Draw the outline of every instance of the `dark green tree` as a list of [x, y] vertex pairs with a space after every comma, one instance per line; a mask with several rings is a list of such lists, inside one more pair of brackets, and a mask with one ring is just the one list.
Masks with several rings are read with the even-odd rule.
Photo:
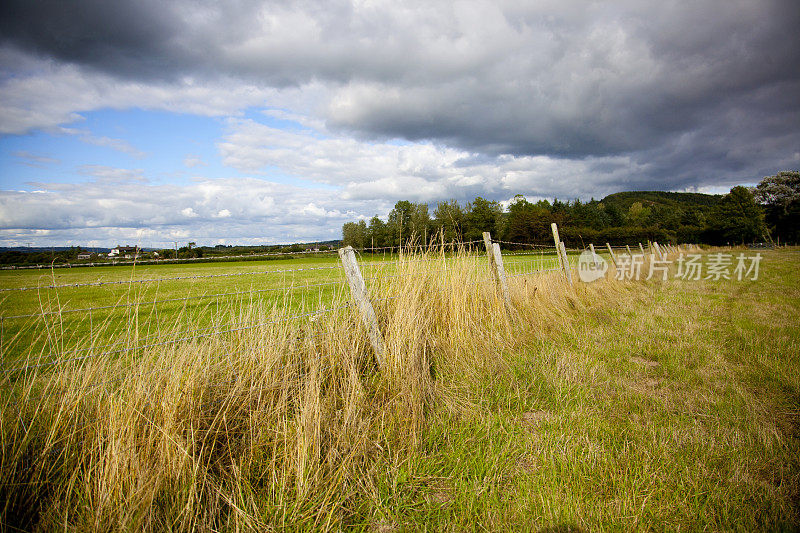
[[370, 247], [384, 247], [390, 245], [386, 225], [376, 214], [370, 221], [367, 232], [367, 239], [368, 237]]
[[432, 232], [432, 222], [428, 210], [427, 204], [421, 203], [414, 203], [409, 214], [409, 222], [410, 236], [413, 236], [419, 242], [427, 244]]
[[478, 197], [467, 205], [464, 229], [464, 238], [468, 241], [481, 240], [483, 231], [490, 231], [494, 237], [502, 234], [502, 208], [498, 202], [492, 201]]
[[751, 192], [746, 187], [736, 186], [729, 192], [713, 210], [710, 219], [711, 229], [726, 242], [741, 244], [763, 239], [765, 235], [764, 215], [762, 209], [756, 202]]
[[387, 226], [391, 246], [402, 246], [411, 238], [411, 217], [414, 207], [411, 202], [403, 200], [396, 203], [395, 206], [389, 214]]
[[773, 176], [764, 177], [753, 191], [754, 199], [765, 208], [765, 219], [774, 239], [779, 239], [786, 242], [800, 242], [800, 189], [800, 171], [782, 171]]
[[464, 211], [455, 199], [448, 202], [439, 202], [434, 212], [434, 231], [441, 234], [443, 240], [447, 243], [459, 242], [463, 240], [463, 228], [465, 217]]
[[356, 223], [352, 222], [346, 223], [343, 225], [342, 236], [342, 242], [343, 246], [351, 246], [355, 248], [363, 248], [367, 246], [367, 228], [365, 220], [362, 220]]
[[540, 243], [547, 240], [550, 234], [550, 211], [541, 203], [533, 204], [529, 202], [521, 195], [517, 195], [509, 205], [506, 217], [505, 240], [522, 243]]

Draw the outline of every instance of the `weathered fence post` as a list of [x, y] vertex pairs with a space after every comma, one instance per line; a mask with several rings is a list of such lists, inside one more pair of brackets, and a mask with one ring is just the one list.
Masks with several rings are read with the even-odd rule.
[[492, 266], [494, 261], [492, 241], [490, 232], [484, 232], [482, 234], [485, 247], [490, 266]]
[[628, 256], [631, 257], [633, 255], [629, 245], [626, 244], [626, 249], [628, 253]]
[[489, 261], [489, 265], [497, 285], [503, 295], [505, 305], [509, 311], [511, 308], [510, 295], [507, 284], [499, 243], [492, 243], [490, 232], [483, 232], [483, 237]]
[[592, 256], [593, 262], [595, 267], [599, 269], [600, 267], [598, 257], [595, 251], [594, 245], [591, 242], [589, 245]]
[[608, 250], [612, 261], [615, 267], [617, 267], [617, 263], [615, 255], [611, 246], [607, 241], [606, 246]]
[[507, 310], [511, 311], [511, 301], [508, 287], [499, 243], [493, 243], [492, 247], [494, 259], [493, 265], [493, 269], [496, 280], [502, 292], [504, 300]]
[[372, 305], [368, 298], [366, 287], [356, 259], [354, 250], [351, 246], [347, 246], [338, 250], [350, 289], [352, 298], [356, 303], [361, 315], [362, 320], [367, 329], [372, 346], [379, 366], [383, 366], [384, 362], [384, 343], [378, 325], [376, 316]]
[[569, 267], [563, 243], [560, 239], [557, 224], [552, 222], [551, 227], [554, 239], [556, 251], [560, 267], [562, 268], [564, 275], [571, 285], [572, 283], [571, 277], [569, 273]]
[[644, 256], [646, 255], [645, 253], [641, 242], [639, 242], [639, 246], [641, 254]]
[[570, 267], [566, 250], [565, 244], [562, 240], [560, 243], [560, 250], [564, 267], [565, 275], [570, 285], [573, 285], [570, 269]]
[[560, 245], [560, 241], [558, 229], [556, 223], [552, 223], [551, 226], [557, 255], [559, 267], [563, 269], [563, 264], [561, 254]]

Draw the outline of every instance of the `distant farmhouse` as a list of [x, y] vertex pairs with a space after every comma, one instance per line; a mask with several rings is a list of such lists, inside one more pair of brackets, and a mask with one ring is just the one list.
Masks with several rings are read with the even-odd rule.
[[141, 249], [136, 246], [118, 246], [112, 249], [108, 255], [109, 258], [115, 258], [119, 257], [129, 259], [134, 259], [138, 258], [141, 254]]

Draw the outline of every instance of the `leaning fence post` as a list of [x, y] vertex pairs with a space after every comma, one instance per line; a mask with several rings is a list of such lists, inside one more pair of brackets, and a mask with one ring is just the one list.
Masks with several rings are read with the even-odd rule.
[[645, 253], [641, 242], [639, 242], [639, 246], [641, 254], [644, 256], [646, 255]]
[[567, 279], [570, 285], [573, 284], [571, 275], [570, 271], [570, 267], [566, 250], [565, 244], [562, 240], [560, 243], [560, 251], [562, 256], [562, 260], [564, 267], [564, 272]]
[[606, 246], [608, 250], [612, 261], [615, 267], [617, 266], [617, 263], [615, 255], [611, 246], [607, 241]]
[[600, 266], [597, 254], [596, 255], [595, 249], [593, 243], [590, 243], [589, 245], [592, 256], [593, 262], [596, 268], [600, 269]]
[[489, 265], [496, 282], [503, 295], [504, 301], [507, 309], [511, 309], [510, 295], [507, 284], [499, 243], [492, 243], [490, 232], [483, 232], [483, 237], [489, 261]]
[[368, 298], [365, 283], [362, 276], [356, 259], [354, 250], [351, 246], [347, 246], [338, 250], [350, 289], [352, 298], [356, 303], [360, 312], [362, 320], [368, 331], [369, 337], [379, 366], [383, 366], [384, 362], [384, 348], [383, 339], [379, 330], [376, 316], [373, 307]]
[[493, 265], [493, 271], [497, 282], [501, 289], [506, 307], [510, 310], [511, 308], [511, 302], [509, 290], [507, 285], [506, 274], [504, 269], [500, 247], [499, 243], [493, 243], [492, 248], [494, 258]]
[[629, 257], [632, 257], [633, 255], [629, 245], [626, 244], [626, 249]]
[[492, 241], [490, 232], [484, 232], [482, 234], [486, 251], [490, 266], [492, 266], [494, 262]]
[[563, 252], [562, 247], [563, 244], [560, 239], [559, 236], [558, 228], [556, 223], [552, 223], [551, 227], [555, 244], [556, 252], [560, 268], [562, 269], [565, 277], [569, 280], [570, 284], [572, 283], [571, 276], [569, 275], [568, 264], [566, 261], [566, 254], [561, 252]]

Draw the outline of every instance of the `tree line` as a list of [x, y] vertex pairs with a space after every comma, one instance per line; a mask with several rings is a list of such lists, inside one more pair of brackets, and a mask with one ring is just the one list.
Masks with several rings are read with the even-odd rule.
[[454, 200], [438, 203], [431, 214], [428, 204], [403, 200], [396, 203], [385, 222], [379, 217], [344, 224], [342, 230], [343, 244], [359, 248], [384, 247], [433, 242], [467, 242], [481, 240], [483, 231], [489, 231], [495, 239], [524, 244], [552, 244], [551, 222], [558, 223], [561, 237], [568, 246], [607, 242], [623, 245], [653, 240], [661, 242], [686, 242], [716, 244], [736, 244], [756, 242], [800, 242], [800, 174], [792, 170], [764, 178], [755, 188], [735, 187], [726, 195], [715, 195], [653, 191], [615, 193], [601, 200], [547, 201], [531, 202], [519, 194], [505, 208], [498, 202], [479, 197], [463, 205]]

